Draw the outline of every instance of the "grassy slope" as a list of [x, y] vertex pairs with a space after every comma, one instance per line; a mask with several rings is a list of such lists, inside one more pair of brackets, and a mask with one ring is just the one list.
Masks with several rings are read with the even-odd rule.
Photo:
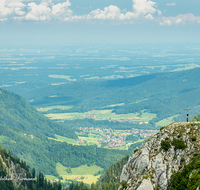
[[102, 148], [97, 148], [93, 146], [75, 146], [68, 144], [64, 142], [60, 142], [52, 140], [48, 140], [47, 138], [39, 136], [34, 136], [36, 135], [31, 136], [32, 133], [28, 133], [20, 130], [11, 126], [3, 125], [5, 124], [0, 124], [0, 141], [2, 146], [10, 150], [13, 154], [21, 159], [25, 160], [31, 167], [35, 167], [37, 171], [41, 171], [46, 174], [53, 175], [57, 175], [56, 168], [56, 163], [60, 162], [64, 166], [73, 168], [81, 166], [81, 165], [90, 164], [90, 165], [95, 164], [105, 169], [109, 167], [112, 163], [112, 162], [125, 155], [129, 153], [127, 151], [110, 150]]
[[61, 125], [57, 123], [53, 122], [42, 114], [40, 113], [33, 107], [22, 97], [6, 90], [4, 90], [0, 88], [0, 123], [8, 125], [10, 125], [19, 129], [30, 132], [34, 134], [53, 137], [55, 133], [56, 134], [62, 134], [62, 136], [71, 137], [71, 138], [75, 138], [77, 137], [75, 133], [68, 127], [64, 127]]
[[63, 177], [64, 181], [65, 179], [69, 180], [73, 180], [78, 177], [86, 177], [86, 179], [80, 180], [77, 181], [84, 181], [82, 182], [90, 184], [92, 183], [96, 183], [99, 177], [100, 177], [100, 173], [99, 175], [95, 175], [95, 173], [103, 171], [103, 168], [100, 167], [95, 165], [90, 166], [84, 165], [81, 166], [76, 168], [71, 168], [71, 173], [69, 173], [67, 172], [68, 168], [59, 163], [57, 163], [56, 168], [58, 174]]

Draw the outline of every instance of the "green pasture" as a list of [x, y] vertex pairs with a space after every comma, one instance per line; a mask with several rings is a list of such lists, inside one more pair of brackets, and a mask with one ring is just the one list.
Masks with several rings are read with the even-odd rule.
[[93, 77], [85, 78], [85, 79], [90, 80], [93, 79], [91, 80], [96, 79], [100, 79], [100, 77], [98, 76], [91, 76]]
[[[87, 143], [84, 144], [92, 145], [96, 145], [100, 147], [102, 145], [97, 141], [102, 138], [103, 137], [101, 137], [98, 135], [93, 134], [89, 134], [88, 137], [86, 137], [78, 136], [78, 138], [83, 140]], [[56, 138], [48, 138], [56, 141], [64, 142], [68, 142], [66, 143], [73, 144], [73, 146], [76, 142], [76, 140], [74, 139], [69, 138], [58, 135], [55, 135]]]
[[157, 126], [166, 126], [170, 124], [171, 123], [173, 122], [167, 119], [164, 119], [156, 123]]
[[60, 177], [61, 175], [65, 181], [65, 179], [69, 180], [72, 180], [76, 178], [77, 177], [85, 177], [88, 179], [78, 180], [79, 181], [83, 181], [83, 182], [88, 184], [95, 183], [98, 179], [100, 176], [101, 175], [95, 176], [94, 175], [94, 174], [100, 171], [103, 171], [103, 168], [100, 167], [95, 165], [92, 166], [82, 165], [79, 167], [75, 168], [71, 168], [71, 173], [68, 173], [69, 169], [69, 168], [64, 166], [60, 163], [57, 163], [56, 166], [56, 170]]
[[56, 109], [65, 110], [71, 109], [73, 106], [65, 106], [57, 105], [55, 106], [50, 106], [42, 108], [37, 108], [37, 111], [44, 112]]
[[79, 77], [86, 77], [91, 75], [89, 74], [87, 75], [82, 75]]
[[45, 175], [45, 177], [47, 180], [58, 179], [56, 176], [50, 175]]
[[55, 135], [56, 139], [60, 141], [69, 143], [70, 144], [75, 144], [76, 140], [75, 142], [75, 139], [73, 139], [65, 137], [59, 135]]
[[105, 131], [101, 131], [91, 130], [90, 132], [92, 133], [99, 134]]
[[115, 104], [102, 107], [102, 108], [106, 108], [119, 106], [124, 106], [124, 103], [118, 103], [120, 104]]
[[149, 121], [157, 116], [157, 114], [147, 113], [149, 112], [143, 112], [142, 115], [143, 116], [139, 119], [144, 122], [149, 122]]
[[53, 74], [55, 75], [47, 75], [51, 78], [56, 78], [61, 79], [65, 79], [69, 81], [76, 81], [76, 79], [72, 79], [71, 76], [65, 75], [57, 75]]
[[107, 76], [101, 77], [104, 79], [112, 79], [121, 78], [125, 78], [121, 75], [110, 75], [112, 76]]
[[73, 145], [75, 144], [75, 140], [70, 138], [65, 137], [57, 135], [54, 136], [57, 138], [53, 138], [49, 137], [47, 138], [55, 141], [66, 142], [70, 144], [74, 144]]
[[60, 113], [46, 114], [44, 115], [50, 118], [50, 119], [57, 120], [74, 119], [78, 119], [91, 118], [97, 120], [121, 120], [125, 119], [141, 121], [145, 122], [149, 122], [152, 119], [156, 117], [156, 114], [155, 114], [144, 112], [143, 112], [141, 116], [139, 113], [120, 114], [113, 113], [112, 114], [112, 110], [94, 110], [90, 111], [82, 113], [75, 112], [71, 113]]
[[158, 126], [166, 126], [173, 122], [174, 122], [173, 118], [178, 116], [180, 115], [175, 115], [170, 117], [168, 118], [170, 119], [167, 118], [160, 121], [155, 124]]
[[83, 140], [86, 141], [86, 144], [91, 145], [95, 145], [95, 144], [99, 147], [101, 147], [101, 144], [99, 143], [97, 138], [87, 137], [81, 137], [79, 136], [78, 138]]
[[126, 144], [121, 147], [115, 147], [112, 149], [124, 150], [128, 150], [128, 148], [129, 148], [131, 144], [132, 144], [134, 143], [130, 143]]
[[66, 84], [65, 82], [60, 82], [62, 83], [51, 83], [52, 86], [56, 86]]
[[147, 99], [143, 99], [135, 102], [131, 102], [130, 104], [135, 104], [148, 100], [150, 98], [145, 98]]
[[89, 138], [94, 138], [98, 140], [102, 138], [101, 136], [94, 134], [88, 134]]

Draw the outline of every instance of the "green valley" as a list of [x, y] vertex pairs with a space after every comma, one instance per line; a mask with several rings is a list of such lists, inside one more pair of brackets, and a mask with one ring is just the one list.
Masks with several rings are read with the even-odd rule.
[[[46, 175], [50, 175], [59, 177], [59, 171], [57, 168], [57, 163], [60, 163], [64, 167], [70, 167], [74, 172], [76, 168], [87, 166], [94, 166], [99, 169], [97, 171], [93, 168], [95, 172], [102, 170], [106, 170], [112, 163], [130, 152], [127, 150], [117, 150], [113, 149], [111, 150], [99, 147], [95, 143], [96, 140], [94, 135], [90, 136], [90, 141], [86, 144], [76, 144], [76, 140], [83, 140], [85, 138], [75, 133], [74, 129], [64, 123], [63, 124], [56, 122], [50, 120], [31, 106], [28, 103], [25, 99], [17, 95], [6, 90], [0, 89], [0, 103], [1, 105], [0, 110], [1, 114], [0, 119], [0, 141], [1, 145], [12, 152], [16, 156], [25, 161], [30, 166], [35, 168], [37, 172], [41, 171]], [[68, 109], [68, 107], [51, 107], [46, 111], [50, 111], [56, 108], [62, 109]], [[93, 177], [95, 182], [98, 177]], [[88, 175], [93, 175], [92, 173], [88, 173]]]
[[[185, 115], [184, 110], [189, 104], [193, 111], [190, 115], [191, 118], [200, 111], [198, 96], [200, 92], [199, 79], [199, 72], [200, 68], [196, 68], [184, 71], [146, 75], [131, 78], [112, 80], [97, 81], [95, 80], [80, 82], [76, 81], [67, 83], [62, 85], [55, 86], [44, 84], [37, 84], [37, 88], [31, 88], [31, 86], [27, 84], [21, 84], [20, 90], [14, 87], [9, 87], [9, 88], [25, 97], [31, 104], [39, 109], [42, 113], [47, 115], [51, 119], [63, 121], [67, 119], [76, 119], [91, 118], [97, 120], [111, 120], [130, 119], [148, 122], [148, 126], [162, 125], [167, 123], [159, 122], [170, 117], [177, 115], [172, 121], [177, 121]], [[51, 106], [58, 106], [54, 108]]]

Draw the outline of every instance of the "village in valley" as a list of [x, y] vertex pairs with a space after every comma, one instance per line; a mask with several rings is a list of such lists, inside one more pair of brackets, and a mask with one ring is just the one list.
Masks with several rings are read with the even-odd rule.
[[149, 130], [137, 129], [133, 128], [132, 130], [114, 130], [109, 128], [109, 129], [103, 128], [105, 129], [100, 128], [88, 127], [79, 127], [77, 129], [79, 137], [75, 144], [82, 145], [86, 144], [90, 141], [87, 139], [91, 139], [94, 138], [99, 143], [95, 143], [100, 147], [111, 148], [126, 148], [126, 146], [134, 143], [143, 141], [144, 139], [149, 137], [158, 132], [158, 130]]

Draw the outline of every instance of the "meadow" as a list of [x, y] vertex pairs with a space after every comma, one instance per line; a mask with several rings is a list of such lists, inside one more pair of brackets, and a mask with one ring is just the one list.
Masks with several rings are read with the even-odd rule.
[[166, 126], [173, 122], [174, 120], [172, 119], [176, 117], [180, 115], [179, 114], [171, 117], [169, 117], [160, 121], [155, 124], [158, 126]]
[[[79, 119], [90, 118], [97, 120], [125, 120], [125, 119], [138, 121], [139, 122], [148, 122], [157, 116], [156, 115], [156, 114], [146, 112], [142, 112], [142, 114], [138, 113], [119, 114], [113, 113], [112, 114], [112, 109], [108, 109], [110, 110], [94, 110], [82, 113], [75, 112], [71, 113], [55, 113], [45, 114], [45, 116], [46, 116], [53, 120]], [[44, 109], [49, 109], [48, 107]], [[112, 106], [111, 104], [110, 106]]]
[[69, 81], [76, 81], [76, 79], [74, 79], [70, 76], [66, 75], [59, 75], [53, 74], [55, 75], [47, 75], [51, 78], [61, 79], [65, 79]]
[[71, 106], [67, 106], [57, 105], [56, 106], [52, 106], [37, 108], [37, 110], [41, 112], [45, 112], [56, 109], [65, 110], [67, 110], [73, 107]]
[[[77, 178], [78, 180], [76, 181], [83, 181], [85, 183], [89, 184], [96, 183], [98, 179], [100, 177], [100, 173], [99, 175], [95, 175], [99, 172], [99, 173], [103, 171], [103, 168], [100, 167], [95, 165], [90, 166], [84, 165], [79, 166], [81, 167], [74, 168], [70, 168], [66, 167], [59, 163], [57, 163], [56, 166], [56, 170], [59, 175], [60, 176], [64, 179], [62, 180], [75, 180]], [[82, 179], [78, 179], [78, 178], [82, 178]], [[83, 177], [84, 177], [86, 178], [83, 179]]]

